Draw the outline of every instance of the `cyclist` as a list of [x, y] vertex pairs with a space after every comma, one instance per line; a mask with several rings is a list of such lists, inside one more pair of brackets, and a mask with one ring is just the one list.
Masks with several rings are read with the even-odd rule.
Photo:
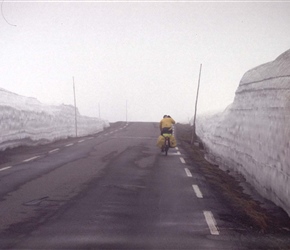
[[164, 115], [162, 120], [161, 120], [159, 125], [161, 133], [161, 135], [165, 134], [163, 133], [172, 134], [173, 130], [172, 132], [172, 125], [176, 123], [175, 122], [173, 118], [172, 118], [168, 115]]

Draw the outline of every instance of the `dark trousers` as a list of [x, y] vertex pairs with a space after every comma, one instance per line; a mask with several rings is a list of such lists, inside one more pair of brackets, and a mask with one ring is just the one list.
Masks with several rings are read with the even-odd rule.
[[161, 133], [161, 135], [166, 134], [172, 134], [173, 130], [172, 132], [172, 128], [164, 127], [166, 128], [162, 128]]

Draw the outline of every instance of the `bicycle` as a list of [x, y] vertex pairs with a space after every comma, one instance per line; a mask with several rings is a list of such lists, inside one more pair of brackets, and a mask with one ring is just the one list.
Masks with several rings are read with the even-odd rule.
[[163, 151], [164, 151], [166, 156], [168, 155], [168, 151], [170, 147], [170, 136], [172, 135], [168, 134], [163, 134], [164, 139], [165, 138], [164, 142]]

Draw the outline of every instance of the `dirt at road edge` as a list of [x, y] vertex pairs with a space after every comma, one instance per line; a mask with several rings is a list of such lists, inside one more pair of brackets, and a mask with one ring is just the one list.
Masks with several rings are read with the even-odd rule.
[[216, 165], [214, 165], [205, 160], [205, 152], [199, 139], [198, 144], [191, 144], [192, 127], [190, 125], [178, 124], [176, 126], [177, 131], [176, 135], [180, 145], [187, 153], [191, 160], [197, 164], [198, 168], [197, 170], [203, 175], [217, 197], [218, 196], [228, 207], [232, 213], [231, 219], [242, 226], [246, 229], [261, 233], [281, 233], [289, 235], [290, 233], [290, 218], [281, 208], [271, 205], [271, 209], [266, 209], [263, 203], [263, 205], [251, 195], [245, 193], [240, 181], [234, 177], [227, 171], [223, 171]]

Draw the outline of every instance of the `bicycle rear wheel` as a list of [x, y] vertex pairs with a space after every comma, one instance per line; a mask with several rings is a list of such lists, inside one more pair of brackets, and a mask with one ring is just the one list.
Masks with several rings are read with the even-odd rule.
[[169, 143], [169, 139], [167, 136], [165, 139], [165, 155], [167, 156], [168, 155], [169, 145], [170, 141]]

